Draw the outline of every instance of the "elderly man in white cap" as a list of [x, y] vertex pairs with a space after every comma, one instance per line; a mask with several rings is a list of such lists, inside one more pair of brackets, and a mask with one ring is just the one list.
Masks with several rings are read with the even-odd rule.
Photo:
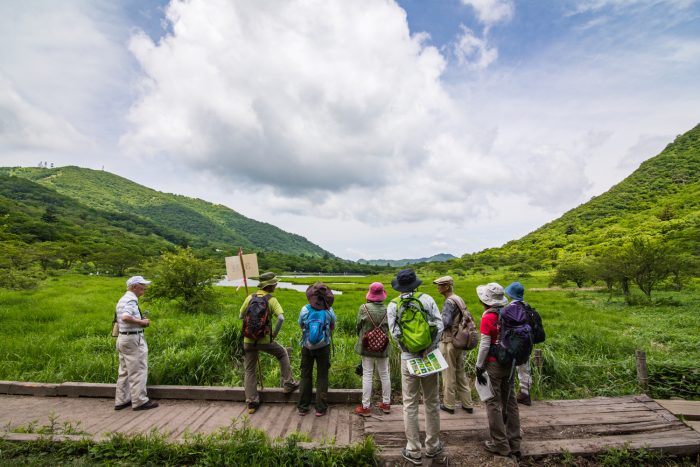
[[510, 367], [501, 365], [490, 351], [491, 347], [499, 342], [499, 330], [498, 325], [501, 309], [508, 304], [508, 300], [505, 296], [503, 287], [497, 283], [491, 283], [476, 287], [477, 295], [485, 310], [480, 325], [481, 340], [476, 365], [476, 375], [480, 384], [486, 384], [485, 372], [489, 377], [494, 397], [485, 402], [489, 424], [490, 440], [485, 441], [485, 449], [492, 453], [503, 456], [510, 456], [520, 459], [521, 455], [520, 449], [521, 437], [518, 405], [513, 390], [513, 381], [510, 377]]
[[432, 281], [437, 285], [438, 291], [445, 299], [442, 309], [442, 319], [444, 327], [439, 347], [448, 364], [448, 368], [442, 372], [443, 390], [443, 402], [440, 406], [441, 410], [453, 414], [455, 410], [455, 397], [459, 398], [462, 408], [468, 413], [473, 413], [472, 397], [468, 378], [465, 372], [465, 363], [466, 351], [457, 349], [453, 346], [453, 338], [456, 334], [463, 316], [467, 319], [473, 321], [471, 316], [463, 299], [454, 292], [454, 282], [452, 276], [445, 276]]
[[138, 300], [144, 293], [147, 287], [151, 282], [146, 280], [141, 276], [133, 276], [126, 281], [127, 291], [118, 302], [116, 306], [116, 316], [119, 329], [119, 334], [116, 345], [119, 355], [119, 370], [115, 398], [115, 410], [120, 410], [131, 407], [135, 410], [146, 410], [158, 407], [158, 403], [148, 399], [146, 387], [148, 372], [148, 348], [144, 336], [144, 328], [149, 326], [150, 320], [143, 317], [138, 304]]

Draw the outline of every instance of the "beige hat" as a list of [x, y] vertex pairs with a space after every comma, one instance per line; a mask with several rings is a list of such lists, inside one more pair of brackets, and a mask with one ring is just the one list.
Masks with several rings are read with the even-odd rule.
[[453, 285], [454, 281], [452, 277], [450, 276], [444, 276], [434, 280], [433, 283], [439, 285]]
[[499, 284], [494, 282], [483, 285], [479, 285], [476, 289], [477, 294], [481, 302], [489, 306], [504, 306], [508, 303], [508, 299], [504, 295], [504, 288]]

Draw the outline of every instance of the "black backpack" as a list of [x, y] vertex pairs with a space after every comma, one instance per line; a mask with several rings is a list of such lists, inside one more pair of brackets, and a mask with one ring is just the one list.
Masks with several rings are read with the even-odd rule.
[[528, 323], [532, 330], [533, 344], [536, 344], [544, 342], [546, 338], [545, 331], [543, 327], [542, 319], [539, 313], [532, 307], [527, 303], [523, 302], [525, 310], [528, 316]]
[[272, 296], [270, 293], [263, 296], [253, 294], [246, 309], [243, 320], [243, 336], [256, 341], [271, 333], [269, 301]]

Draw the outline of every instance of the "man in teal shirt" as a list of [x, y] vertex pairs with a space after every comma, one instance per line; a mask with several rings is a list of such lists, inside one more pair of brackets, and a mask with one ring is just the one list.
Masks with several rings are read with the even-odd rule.
[[255, 413], [260, 405], [259, 395], [257, 389], [257, 380], [256, 369], [260, 351], [268, 353], [278, 359], [285, 393], [290, 393], [298, 388], [299, 383], [294, 380], [292, 375], [289, 357], [285, 348], [278, 343], [274, 341], [280, 330], [284, 320], [283, 309], [278, 300], [272, 295], [277, 286], [278, 280], [273, 272], [266, 272], [259, 277], [258, 290], [246, 298], [240, 309], [239, 318], [244, 320], [248, 306], [253, 296], [263, 297], [270, 295], [268, 302], [269, 311], [276, 316], [276, 322], [274, 330], [270, 329], [270, 333], [256, 340], [244, 336], [244, 361], [245, 375], [244, 382], [246, 399], [249, 414]]

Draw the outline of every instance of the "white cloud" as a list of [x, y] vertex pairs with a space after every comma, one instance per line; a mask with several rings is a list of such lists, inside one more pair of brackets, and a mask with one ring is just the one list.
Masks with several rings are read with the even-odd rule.
[[[416, 220], [444, 212], [473, 213], [466, 202], [473, 190], [484, 186], [476, 172], [492, 161], [478, 151], [469, 134], [465, 111], [455, 108], [440, 79], [447, 62], [435, 48], [424, 44], [425, 35], [410, 35], [403, 10], [393, 3], [368, 1], [346, 2], [215, 2], [193, 1], [172, 3], [166, 11], [174, 32], [155, 44], [144, 33], [133, 36], [130, 47], [146, 74], [142, 97], [132, 108], [129, 117], [132, 127], [121, 143], [133, 154], [162, 154], [189, 165], [194, 170], [207, 170], [234, 183], [265, 191], [271, 209], [295, 213], [315, 206], [331, 215], [378, 224], [401, 220]], [[491, 51], [482, 46], [480, 63], [487, 64]], [[366, 210], [369, 199], [376, 203], [376, 209]]]
[[512, 0], [462, 0], [462, 4], [470, 6], [474, 9], [480, 22], [481, 22], [487, 26], [500, 22], [509, 20], [513, 17], [515, 10], [514, 4]]
[[477, 37], [470, 29], [462, 25], [458, 36], [454, 42], [454, 54], [459, 65], [479, 69], [484, 69], [494, 62], [498, 56], [498, 52], [497, 48], [490, 46], [486, 37], [482, 38]]

